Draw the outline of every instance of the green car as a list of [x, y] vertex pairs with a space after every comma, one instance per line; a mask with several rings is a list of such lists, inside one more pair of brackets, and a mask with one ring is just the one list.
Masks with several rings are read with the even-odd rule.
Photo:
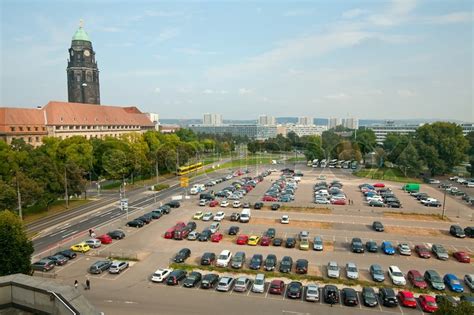
[[384, 201], [376, 200], [372, 200], [369, 202], [369, 206], [374, 207], [383, 207], [386, 205], [382, 202]]

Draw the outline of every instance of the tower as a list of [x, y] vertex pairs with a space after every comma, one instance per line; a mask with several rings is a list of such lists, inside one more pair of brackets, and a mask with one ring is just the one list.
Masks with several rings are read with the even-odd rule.
[[71, 46], [69, 49], [69, 55], [67, 71], [68, 91], [68, 101], [71, 102], [95, 104], [100, 105], [99, 72], [95, 58], [95, 53], [88, 35], [83, 28], [83, 23], [81, 19], [78, 29], [72, 38]]

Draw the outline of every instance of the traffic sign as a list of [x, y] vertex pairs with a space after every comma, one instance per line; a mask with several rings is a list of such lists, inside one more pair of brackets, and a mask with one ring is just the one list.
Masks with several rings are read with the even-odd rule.
[[128, 211], [128, 199], [121, 199], [120, 204], [121, 210], [124, 211]]
[[187, 177], [181, 177], [180, 180], [180, 186], [183, 187], [188, 187], [189, 185], [189, 178]]

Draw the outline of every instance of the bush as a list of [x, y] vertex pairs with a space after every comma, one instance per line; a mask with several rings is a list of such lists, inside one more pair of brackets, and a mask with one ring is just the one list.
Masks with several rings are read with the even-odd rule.
[[170, 186], [167, 184], [159, 184], [155, 185], [152, 185], [150, 188], [150, 190], [155, 191], [160, 191], [166, 189], [168, 189]]

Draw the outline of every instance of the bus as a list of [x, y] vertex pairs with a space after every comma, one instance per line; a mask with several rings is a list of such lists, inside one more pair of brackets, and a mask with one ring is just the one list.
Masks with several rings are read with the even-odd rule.
[[320, 163], [320, 167], [323, 168], [325, 168], [327, 166], [327, 162], [326, 159], [323, 159]]
[[199, 170], [203, 168], [203, 163], [201, 162], [193, 164], [186, 166], [182, 166], [178, 167], [176, 174], [179, 176], [188, 174], [195, 171]]
[[318, 162], [320, 161], [318, 159], [314, 159], [312, 162], [312, 166], [313, 168], [317, 168], [319, 164]]
[[332, 159], [329, 163], [329, 168], [335, 168], [336, 165], [338, 160], [336, 159]]

